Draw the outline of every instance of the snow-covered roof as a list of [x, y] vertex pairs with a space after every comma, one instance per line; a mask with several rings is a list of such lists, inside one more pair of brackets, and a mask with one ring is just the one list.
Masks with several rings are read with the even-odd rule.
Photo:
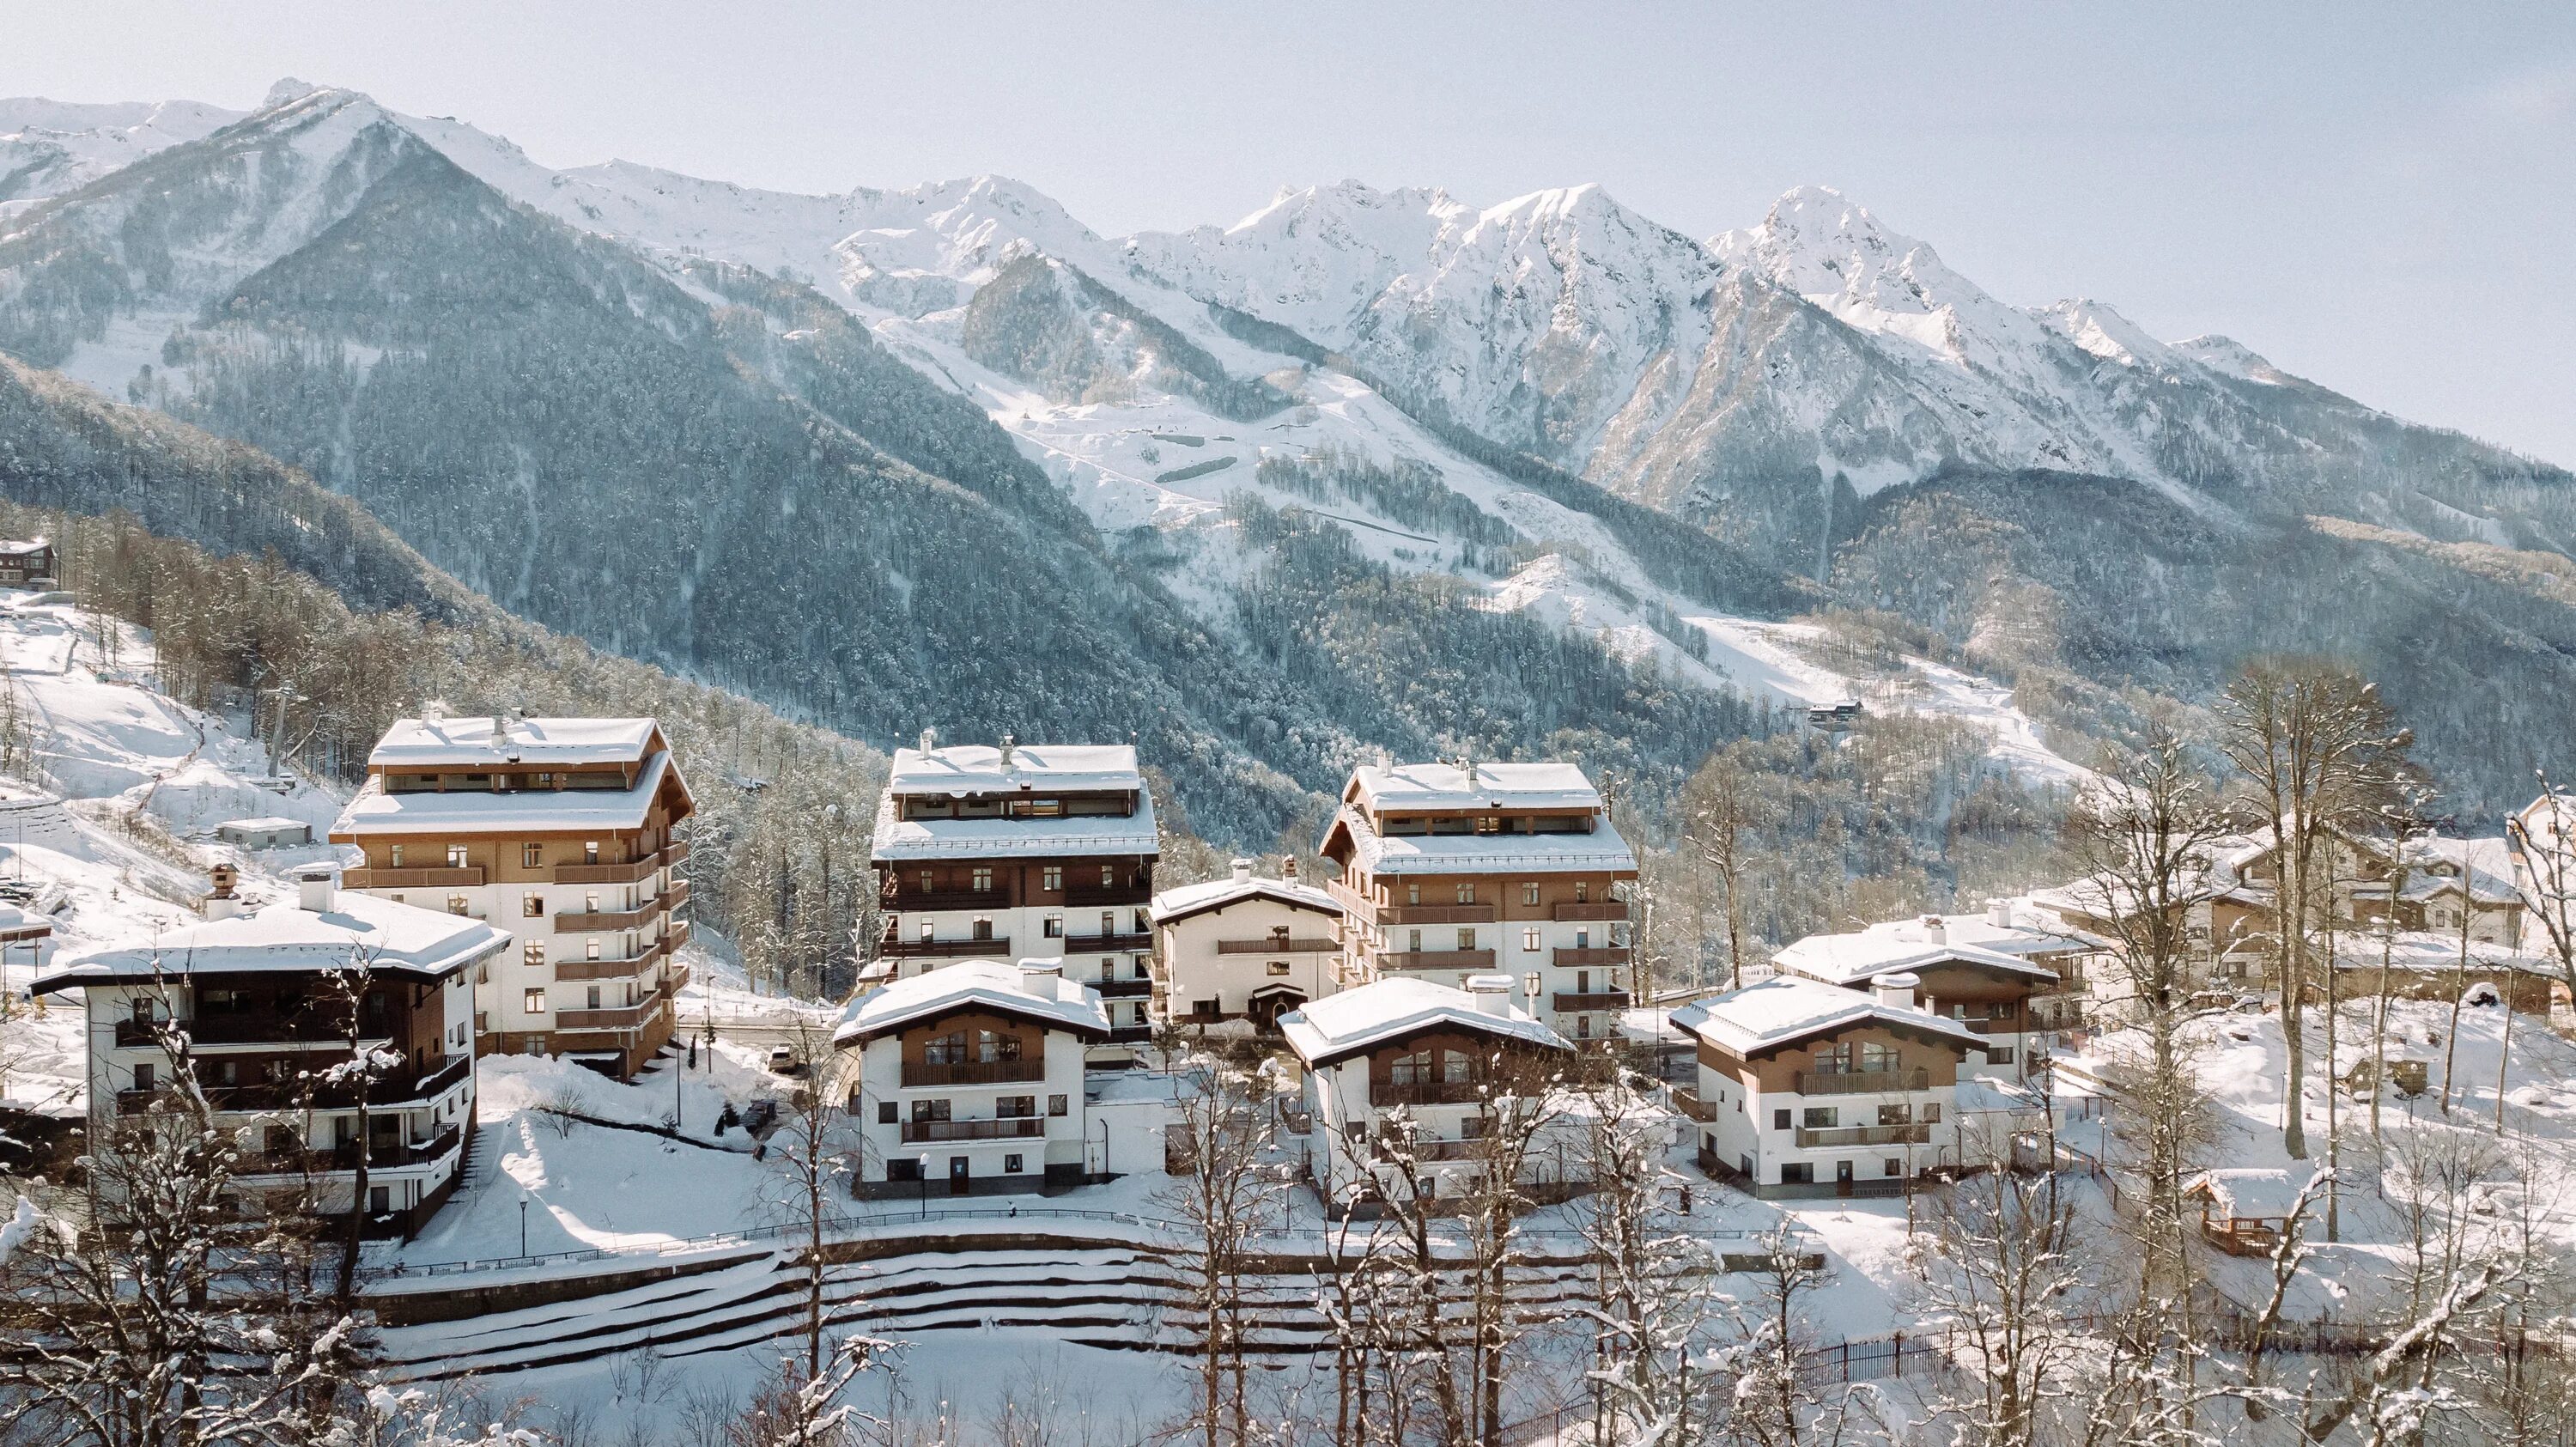
[[2186, 1193], [2206, 1193], [2220, 1215], [2236, 1219], [2289, 1218], [2314, 1171], [2313, 1165], [2294, 1170], [2279, 1168], [2227, 1168], [2202, 1171], [2183, 1187]]
[[291, 898], [252, 913], [208, 921], [170, 932], [149, 943], [96, 952], [76, 958], [35, 982], [37, 992], [105, 984], [233, 974], [347, 969], [361, 952], [374, 970], [425, 980], [439, 980], [504, 950], [514, 937], [507, 931], [467, 917], [394, 902], [354, 891], [335, 890], [328, 909], [310, 911]]
[[1606, 817], [1598, 820], [1593, 832], [1582, 834], [1513, 833], [1428, 835], [1379, 835], [1362, 810], [1347, 805], [1338, 812], [1326, 836], [1341, 830], [1350, 836], [1356, 868], [1378, 874], [1437, 874], [1581, 872], [1634, 872], [1638, 867], [1634, 852]]
[[1150, 795], [1140, 790], [1136, 814], [1128, 816], [1072, 816], [1038, 819], [902, 819], [897, 796], [890, 791], [882, 797], [871, 848], [876, 860], [933, 860], [980, 857], [1043, 856], [1157, 856], [1158, 838]]
[[1287, 1042], [1310, 1067], [1325, 1067], [1373, 1048], [1430, 1029], [1462, 1029], [1552, 1049], [1572, 1049], [1562, 1035], [1502, 997], [1502, 1014], [1480, 1009], [1477, 997], [1468, 991], [1424, 979], [1401, 977], [1383, 979], [1319, 999], [1279, 1018], [1278, 1025]]
[[1150, 912], [1155, 923], [1169, 923], [1250, 899], [1267, 899], [1295, 908], [1340, 916], [1346, 912], [1343, 906], [1324, 890], [1275, 878], [1228, 878], [1177, 887], [1158, 892], [1151, 901]]
[[337, 841], [364, 836], [507, 832], [521, 833], [628, 830], [642, 828], [665, 777], [673, 775], [671, 756], [665, 750], [650, 757], [632, 785], [623, 789], [532, 789], [503, 792], [475, 790], [387, 792], [378, 777], [363, 786], [331, 827], [331, 837]]
[[217, 829], [251, 832], [266, 832], [284, 829], [309, 828], [304, 821], [278, 816], [262, 816], [258, 817], [222, 821]]
[[1354, 771], [1351, 786], [1377, 809], [1461, 809], [1476, 808], [1601, 809], [1603, 800], [1578, 765], [1561, 762], [1475, 762], [1472, 784], [1467, 769], [1455, 762], [1437, 761], [1413, 764], [1365, 765]]
[[2052, 982], [2060, 977], [2057, 968], [2035, 961], [2039, 957], [2096, 949], [2094, 942], [2077, 935], [2016, 925], [1996, 925], [1984, 914], [1974, 914], [1878, 923], [1857, 931], [1806, 936], [1781, 949], [1772, 959], [1781, 968], [1831, 983], [1848, 985], [1884, 973], [1956, 963]]
[[1055, 791], [1133, 791], [1145, 788], [1134, 747], [1126, 745], [1035, 745], [1014, 745], [1006, 767], [999, 747], [980, 745], [958, 745], [928, 749], [897, 749], [892, 760], [887, 788], [894, 794], [937, 794], [945, 796], [1044, 789]]
[[[2410, 868], [2404, 896], [2411, 900], [2427, 899], [2456, 888], [2465, 880], [2467, 895], [2477, 904], [2497, 906], [2521, 902], [2509, 841], [2502, 836], [2459, 838], [2433, 836], [2410, 841], [2407, 855]], [[2433, 865], [2448, 866], [2444, 873], [2434, 873]]]
[[[2396, 932], [2384, 935], [2367, 924], [2335, 931], [2335, 961], [2339, 969], [2366, 974], [2379, 968], [2384, 955], [2391, 970], [2419, 973], [2442, 972], [2459, 968], [2463, 947], [2457, 931], [2440, 929]], [[2561, 972], [2552, 960], [2489, 941], [2473, 939], [2466, 943], [2468, 966], [2472, 970], [2519, 972], [2557, 978]]]
[[1987, 1040], [1957, 1023], [1917, 1007], [1888, 1004], [1870, 993], [1793, 975], [1781, 975], [1675, 1009], [1671, 1024], [1743, 1059], [1820, 1035], [1871, 1023], [1927, 1033], [1968, 1048], [1984, 1050]]
[[984, 1010], [1091, 1037], [1105, 1037], [1110, 1027], [1097, 991], [1061, 975], [1060, 960], [1032, 960], [1019, 964], [990, 959], [967, 959], [874, 989], [853, 999], [834, 1033], [835, 1046], [854, 1046], [911, 1024], [967, 1010]]
[[26, 540], [10, 539], [0, 539], [0, 556], [15, 556], [35, 552], [50, 546], [49, 539], [41, 537]]
[[370, 768], [422, 768], [456, 766], [485, 769], [504, 764], [575, 766], [589, 764], [640, 762], [657, 727], [654, 718], [503, 718], [501, 738], [496, 742], [494, 717], [396, 720], [369, 754]]

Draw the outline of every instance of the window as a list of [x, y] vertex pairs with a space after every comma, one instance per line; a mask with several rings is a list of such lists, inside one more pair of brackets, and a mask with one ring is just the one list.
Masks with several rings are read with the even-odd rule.
[[1574, 948], [1579, 949], [1590, 949], [1589, 929], [1577, 929]]
[[602, 958], [602, 950], [600, 938], [595, 935], [585, 937], [584, 947], [585, 951], [585, 959], [595, 961]]
[[1423, 933], [1419, 928], [1408, 930], [1407, 939], [1407, 952], [1418, 953], [1423, 950]]
[[1780, 1180], [1782, 1184], [1812, 1184], [1814, 1180], [1813, 1164], [1804, 1162], [1791, 1162], [1782, 1164]]
[[1114, 867], [1108, 864], [1102, 864], [1100, 868], [1100, 886], [1104, 889], [1114, 888], [1116, 884]]
[[1776, 1130], [1787, 1130], [1791, 1128], [1791, 1111], [1787, 1108], [1775, 1108], [1772, 1114], [1772, 1128]]
[[1042, 887], [1045, 891], [1054, 892], [1061, 891], [1063, 887], [1063, 870], [1061, 866], [1047, 866], [1042, 873]]
[[541, 895], [530, 893], [523, 897], [522, 918], [541, 918], [544, 913], [544, 903]]
[[1406, 887], [1407, 895], [1407, 904], [1412, 905], [1417, 905], [1421, 903], [1419, 883], [1408, 883]]
[[1576, 1038], [1581, 1039], [1590, 1039], [1592, 1034], [1592, 1017], [1588, 1015], [1578, 1015], [1575, 1020], [1576, 1028]]
[[922, 1180], [921, 1164], [917, 1158], [907, 1157], [887, 1161], [885, 1178], [890, 1182], [912, 1183]]
[[1457, 930], [1457, 949], [1464, 951], [1471, 951], [1477, 948], [1475, 928], [1469, 927], [1462, 927]]
[[911, 1114], [914, 1123], [946, 1122], [951, 1119], [951, 1101], [943, 1098], [912, 1101]]
[[1003, 1168], [1004, 1174], [1012, 1174], [1023, 1173], [1023, 1155], [1016, 1153], [1005, 1154]]
[[1477, 816], [1475, 823], [1475, 831], [1479, 834], [1495, 834], [1501, 832], [1504, 820], [1499, 816]]
[[390, 1192], [388, 1187], [380, 1186], [371, 1186], [369, 1192], [369, 1213], [382, 1216], [390, 1210]]
[[522, 959], [524, 968], [541, 969], [546, 965], [545, 945], [541, 943], [529, 943], [523, 946]]
[[140, 1092], [148, 1092], [155, 1089], [155, 1065], [149, 1062], [141, 1062], [134, 1065], [132, 1070], [133, 1090]]
[[894, 1101], [879, 1101], [878, 1106], [878, 1124], [898, 1124], [898, 1108]]
[[978, 916], [971, 921], [970, 938], [980, 941], [988, 941], [993, 939], [993, 923], [990, 917]]
[[1020, 1036], [979, 1029], [976, 1042], [976, 1060], [981, 1063], [1016, 1061], [1022, 1059], [1022, 1044]]
[[1927, 1123], [1938, 1123], [1941, 1119], [1941, 1105], [1937, 1102], [1932, 1102], [1924, 1105], [1922, 1112], [1922, 1122]]
[[600, 861], [601, 850], [599, 841], [589, 840], [583, 843], [583, 862], [587, 865], [597, 865]]
[[541, 867], [543, 860], [543, 849], [540, 843], [529, 842], [522, 845], [522, 867], [531, 869]]
[[1456, 903], [1463, 905], [1471, 905], [1475, 903], [1475, 886], [1471, 883], [1461, 883], [1455, 885], [1455, 895]]
[[1840, 1075], [1850, 1073], [1852, 1066], [1851, 1048], [1849, 1042], [1835, 1042], [1828, 1045], [1817, 1047], [1813, 1054], [1813, 1073], [1820, 1075]]
[[1891, 1178], [1900, 1177], [1904, 1174], [1902, 1158], [1896, 1157], [1883, 1158], [1883, 1175]]
[[2010, 1046], [1989, 1046], [1985, 1051], [1989, 1064], [2006, 1065], [2015, 1063], [2016, 1047]]
[[462, 916], [469, 914], [470, 903], [467, 895], [460, 893], [450, 893], [447, 898], [447, 912], [453, 915]]
[[995, 1107], [996, 1118], [1015, 1119], [1035, 1117], [1035, 1096], [997, 1096]]
[[1802, 1113], [1801, 1124], [1804, 1129], [1820, 1129], [1837, 1127], [1838, 1121], [1838, 1107], [1805, 1107]]
[[404, 867], [404, 846], [398, 843], [390, 846], [390, 867], [397, 869]]
[[547, 1013], [546, 994], [544, 988], [528, 988], [523, 991], [523, 1013], [530, 1015], [541, 1015]]
[[1912, 1124], [1912, 1110], [1910, 1104], [1901, 1103], [1882, 1103], [1877, 1108], [1877, 1124], [1881, 1126], [1901, 1126]]
[[1285, 960], [1273, 960], [1265, 962], [1265, 972], [1267, 977], [1283, 977], [1290, 974], [1290, 962]]
[[1540, 948], [1541, 931], [1535, 927], [1526, 927], [1522, 932], [1522, 942], [1521, 947], [1524, 952], [1536, 953]]
[[973, 869], [971, 887], [973, 892], [982, 893], [990, 892], [993, 888], [993, 870], [989, 867], [980, 866]]
[[1864, 1042], [1860, 1048], [1860, 1069], [1867, 1072], [1893, 1072], [1901, 1069], [1901, 1054], [1897, 1046]]
[[1575, 895], [1575, 902], [1579, 904], [1588, 902], [1588, 882], [1578, 881], [1574, 885]]
[[1067, 1094], [1051, 1094], [1048, 1098], [1048, 1115], [1052, 1117], [1064, 1117], [1068, 1115], [1069, 1103]]
[[1432, 1078], [1436, 1064], [1434, 1052], [1426, 1050], [1412, 1052], [1396, 1057], [1390, 1064], [1390, 1080], [1395, 1085], [1404, 1086], [1428, 1083]]
[[452, 844], [445, 847], [446, 867], [453, 869], [468, 868], [467, 847], [461, 844]]
[[584, 901], [584, 912], [595, 914], [600, 912], [600, 894], [594, 890], [585, 892]]
[[1525, 882], [1522, 887], [1523, 902], [1525, 906], [1535, 907], [1541, 903], [1541, 886], [1535, 882]]

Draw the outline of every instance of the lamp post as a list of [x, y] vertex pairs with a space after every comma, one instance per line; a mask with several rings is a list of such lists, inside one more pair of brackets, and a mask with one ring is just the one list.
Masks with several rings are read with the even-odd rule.
[[920, 1218], [926, 1221], [927, 1199], [927, 1188], [932, 1162], [932, 1156], [926, 1152], [918, 1157], [918, 1178], [919, 1184]]
[[1528, 1001], [1529, 1013], [1534, 1021], [1538, 1020], [1537, 1000], [1542, 984], [1542, 975], [1536, 970], [1531, 970], [1524, 975], [1522, 983], [1524, 993]]
[[528, 1193], [522, 1190], [519, 1200], [519, 1233], [520, 1255], [523, 1259], [527, 1255], [526, 1216], [529, 1199]]

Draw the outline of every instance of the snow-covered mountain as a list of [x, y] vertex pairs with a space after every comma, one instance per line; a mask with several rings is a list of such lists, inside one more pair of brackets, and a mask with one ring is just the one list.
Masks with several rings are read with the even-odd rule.
[[[1796, 704], [1852, 686], [1795, 655], [1798, 640], [1749, 618], [1836, 596], [1850, 543], [1929, 479], [2071, 475], [2132, 487], [2145, 511], [2121, 525], [2216, 538], [2324, 513], [2427, 538], [2558, 549], [2576, 536], [2565, 473], [2443, 431], [2413, 426], [2288, 375], [2226, 337], [2164, 342], [2090, 299], [2025, 309], [1994, 297], [1852, 201], [1821, 187], [1791, 191], [1755, 226], [1695, 241], [1580, 185], [1481, 207], [1433, 189], [1292, 188], [1233, 226], [1108, 239], [1029, 186], [994, 176], [823, 197], [763, 191], [617, 161], [558, 171], [466, 123], [397, 115], [352, 92], [284, 83], [259, 113], [170, 150], [149, 186], [106, 174], [0, 223], [0, 344], [101, 387], [222, 426], [224, 371], [196, 360], [192, 338], [258, 339], [265, 361], [320, 341], [312, 319], [263, 321], [286, 274], [303, 310], [382, 279], [316, 280], [328, 248], [440, 221], [402, 195], [432, 156], [490, 189], [473, 207], [522, 207], [652, 268], [660, 294], [597, 253], [566, 280], [691, 346], [719, 338], [732, 360], [812, 403], [831, 385], [849, 326], [992, 425], [1108, 541], [1153, 535], [1161, 584], [1210, 631], [1243, 647], [1244, 590], [1276, 561], [1237, 507], [1296, 508], [1337, 525], [1369, 566], [1444, 578], [1477, 608], [1534, 618], [1692, 683]], [[1982, 560], [1953, 557], [1907, 564], [1980, 574], [1978, 589], [1909, 616], [1963, 644], [2003, 634], [1998, 601], [2089, 624], [2098, 601], [2032, 592]], [[407, 357], [401, 322], [372, 321], [338, 336], [335, 367]], [[943, 442], [896, 418], [898, 456], [937, 474]], [[1911, 609], [1878, 560], [1865, 606]], [[799, 287], [830, 314], [797, 314]]]
[[39, 98], [0, 99], [0, 218], [43, 199], [75, 189], [167, 147], [196, 140], [247, 114], [193, 101], [90, 104], [56, 102]]

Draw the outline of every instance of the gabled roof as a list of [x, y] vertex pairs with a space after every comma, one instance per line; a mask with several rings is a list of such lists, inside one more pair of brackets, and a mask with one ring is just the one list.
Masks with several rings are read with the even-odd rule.
[[1168, 889], [1155, 894], [1150, 905], [1151, 918], [1158, 924], [1172, 923], [1250, 900], [1263, 900], [1339, 918], [1347, 912], [1329, 893], [1303, 884], [1257, 877], [1242, 880], [1231, 877]]
[[1474, 763], [1472, 782], [1467, 768], [1448, 760], [1414, 764], [1365, 765], [1355, 770], [1345, 790], [1345, 799], [1366, 802], [1377, 809], [1601, 809], [1602, 799], [1578, 765], [1562, 762], [1526, 762]]
[[1954, 964], [2014, 977], [2054, 982], [2060, 978], [2059, 971], [2028, 956], [2089, 950], [2095, 946], [2079, 937], [1991, 924], [1981, 915], [1942, 917], [1939, 939], [1924, 920], [1876, 924], [1858, 931], [1805, 936], [1780, 950], [1772, 960], [1778, 967], [1832, 984], [1853, 985], [1880, 974]]
[[1556, 1031], [1505, 1000], [1505, 1013], [1487, 1013], [1470, 992], [1428, 980], [1403, 977], [1383, 979], [1322, 998], [1279, 1018], [1278, 1025], [1288, 1044], [1310, 1068], [1322, 1068], [1429, 1030], [1460, 1030], [1547, 1049], [1571, 1050], [1571, 1045]]
[[1548, 873], [1635, 872], [1638, 866], [1634, 853], [1605, 816], [1597, 821], [1593, 832], [1581, 834], [1512, 833], [1429, 835], [1380, 835], [1362, 810], [1346, 804], [1328, 827], [1319, 851], [1334, 859], [1337, 840], [1347, 852], [1351, 866], [1375, 874]]
[[881, 986], [852, 1000], [833, 1036], [836, 1047], [856, 1046], [907, 1026], [966, 1011], [996, 1013], [1087, 1038], [1105, 1038], [1111, 1027], [1097, 991], [1062, 976], [1058, 961], [1030, 961], [1026, 967], [992, 959], [968, 959]]
[[505, 950], [514, 937], [507, 931], [463, 916], [401, 904], [354, 891], [336, 890], [327, 910], [306, 910], [292, 898], [251, 913], [177, 929], [148, 944], [82, 955], [39, 979], [33, 987], [38, 992], [86, 986], [254, 973], [327, 972], [347, 969], [362, 955], [376, 972], [424, 981], [438, 981]]
[[513, 831], [530, 833], [641, 829], [666, 779], [677, 792], [680, 805], [674, 820], [693, 811], [693, 804], [667, 749], [653, 754], [631, 786], [623, 789], [527, 789], [504, 792], [478, 790], [387, 792], [380, 776], [364, 785], [331, 827], [330, 838], [346, 843], [367, 836]]
[[2314, 1172], [2313, 1163], [2293, 1169], [2271, 1168], [2230, 1168], [2202, 1171], [2183, 1186], [2185, 1195], [2206, 1195], [2221, 1216], [2241, 1219], [2288, 1218]]
[[1032, 745], [1015, 745], [1007, 766], [997, 746], [959, 745], [928, 749], [898, 749], [892, 758], [887, 789], [896, 794], [936, 794], [948, 796], [1044, 789], [1051, 791], [1138, 791], [1145, 787], [1133, 745]]
[[368, 756], [370, 768], [421, 769], [435, 767], [461, 767], [482, 770], [513, 764], [534, 767], [641, 762], [650, 748], [658, 725], [652, 717], [604, 718], [506, 718], [498, 720], [502, 731], [497, 741], [493, 716], [433, 719], [405, 718], [392, 724]]
[[1785, 974], [1675, 1009], [1671, 1024], [1740, 1058], [1751, 1058], [1821, 1036], [1868, 1024], [1912, 1031], [1964, 1048], [1984, 1050], [1988, 1041], [1965, 1027], [1919, 1008], [1886, 1004], [1872, 994]]
[[1136, 814], [1125, 816], [1072, 816], [1042, 819], [902, 819], [896, 793], [882, 795], [872, 841], [871, 857], [879, 861], [1014, 857], [1157, 856], [1160, 848], [1150, 793], [1139, 790]]

